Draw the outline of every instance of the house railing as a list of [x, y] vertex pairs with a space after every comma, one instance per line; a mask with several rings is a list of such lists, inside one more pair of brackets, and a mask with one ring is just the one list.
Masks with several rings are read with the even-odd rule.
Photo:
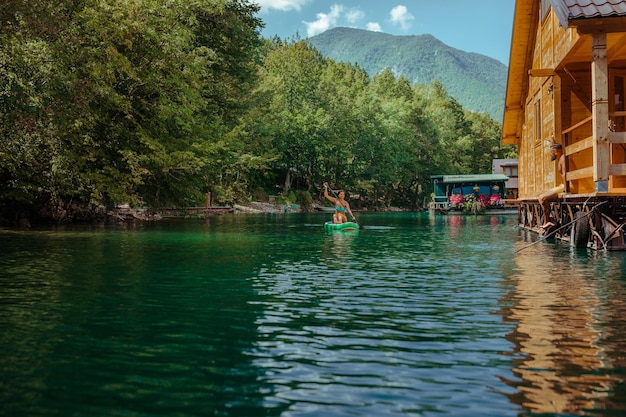
[[[575, 154], [585, 151], [589, 149], [593, 150], [593, 136], [588, 136], [582, 139], [579, 139], [572, 143], [570, 137], [579, 129], [592, 130], [589, 126], [594, 118], [590, 116], [562, 131], [564, 148], [564, 153], [567, 161]], [[569, 163], [566, 162], [566, 182], [579, 180], [589, 178], [593, 179], [594, 171], [594, 157], [590, 158], [590, 165], [584, 166], [580, 166], [572, 170], [569, 169]], [[618, 132], [613, 131], [609, 131], [608, 139], [609, 145], [618, 144], [626, 144], [626, 132], [622, 131]], [[609, 169], [608, 171], [610, 176], [622, 176], [626, 175], [626, 163], [609, 163]], [[622, 117], [626, 118], [626, 111], [618, 111], [609, 114], [610, 120], [618, 117]]]

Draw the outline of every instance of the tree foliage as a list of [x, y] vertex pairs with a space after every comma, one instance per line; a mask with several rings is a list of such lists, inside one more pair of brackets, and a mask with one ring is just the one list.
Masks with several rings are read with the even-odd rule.
[[500, 125], [487, 115], [465, 111], [440, 83], [415, 84], [386, 70], [370, 78], [362, 68], [325, 58], [304, 40], [263, 40], [259, 34], [262, 23], [257, 17], [258, 6], [245, 0], [119, 0], [43, 1], [9, 0], [0, 11], [0, 68], [0, 218], [10, 221], [21, 215], [65, 221], [119, 204], [146, 205], [152, 207], [198, 205], [210, 190], [219, 203], [231, 203], [259, 195], [303, 191], [303, 195], [316, 195], [323, 180], [361, 195], [361, 205], [416, 207], [428, 188], [431, 174], [489, 172], [492, 158], [512, 151], [498, 148]]
[[412, 83], [429, 84], [434, 81], [438, 81], [466, 108], [480, 112], [485, 112], [497, 120], [502, 120], [507, 77], [507, 66], [497, 60], [480, 54], [462, 51], [449, 46], [429, 34], [402, 36], [396, 36], [379, 32], [343, 27], [336, 27], [307, 39], [307, 42], [316, 48], [325, 56], [338, 61], [357, 63], [370, 74], [376, 74], [390, 67], [396, 76], [403, 75]]

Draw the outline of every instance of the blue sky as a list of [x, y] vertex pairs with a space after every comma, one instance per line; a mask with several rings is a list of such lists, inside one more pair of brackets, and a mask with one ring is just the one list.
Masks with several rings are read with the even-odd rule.
[[496, 59], [508, 66], [514, 6], [515, 0], [327, 0], [252, 0], [261, 6], [260, 18], [264, 21], [266, 26], [262, 33], [266, 38], [276, 35], [284, 39], [289, 39], [298, 33], [301, 39], [310, 37], [337, 26], [350, 27], [381, 32], [394, 35], [412, 35], [431, 34], [449, 46], [468, 52], [476, 52]]

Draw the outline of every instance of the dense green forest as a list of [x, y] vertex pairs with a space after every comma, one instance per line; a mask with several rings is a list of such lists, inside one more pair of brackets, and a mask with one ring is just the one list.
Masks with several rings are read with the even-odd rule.
[[462, 51], [448, 46], [431, 35], [419, 35], [399, 36], [353, 28], [337, 27], [305, 40], [327, 57], [339, 62], [356, 63], [372, 76], [388, 68], [397, 76], [402, 74], [412, 83], [428, 84], [435, 80], [441, 82], [451, 96], [456, 98], [463, 107], [472, 111], [485, 112], [498, 121], [502, 120], [504, 108], [504, 99], [507, 77], [507, 67], [498, 60], [479, 54]]
[[0, 221], [11, 224], [23, 216], [35, 221], [65, 222], [89, 219], [116, 205], [157, 207], [202, 205], [209, 190], [218, 205], [263, 199], [275, 194], [307, 205], [317, 197], [324, 181], [360, 197], [353, 200], [353, 207], [383, 208], [392, 205], [415, 209], [431, 191], [430, 174], [490, 173], [492, 157], [510, 157], [515, 150], [499, 148], [500, 124], [486, 114], [467, 111], [439, 83], [415, 84], [388, 71], [369, 77], [359, 66], [333, 62], [302, 40], [262, 39], [258, 5], [244, 0], [6, 0], [0, 10]]

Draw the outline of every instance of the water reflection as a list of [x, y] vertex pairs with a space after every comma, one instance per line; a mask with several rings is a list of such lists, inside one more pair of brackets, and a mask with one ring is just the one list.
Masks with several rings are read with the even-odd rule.
[[342, 267], [341, 258], [348, 255], [354, 241], [357, 237], [359, 232], [355, 231], [327, 230], [326, 233], [326, 238], [324, 241], [324, 249], [323, 254], [324, 256], [339, 262], [336, 262], [336, 267], [341, 268]]
[[[498, 236], [499, 220], [490, 218], [452, 219], [460, 222], [456, 231], [449, 227], [450, 218], [441, 218], [431, 223], [427, 217], [383, 216], [369, 217], [364, 230], [354, 234], [328, 234], [308, 239], [319, 241], [323, 248], [320, 254], [301, 253], [267, 265], [253, 280], [263, 304], [264, 315], [257, 320], [259, 340], [251, 355], [264, 374], [261, 381], [274, 387], [274, 392], [266, 396], [266, 405], [286, 405], [285, 416], [394, 416], [461, 415], [465, 416], [510, 415], [515, 408], [506, 397], [493, 392], [508, 389], [498, 376], [514, 377], [509, 373], [510, 359], [499, 354], [512, 347], [504, 337], [511, 327], [502, 324], [499, 316], [490, 314], [503, 292], [492, 283], [499, 275], [499, 263], [504, 255], [493, 250], [499, 244], [489, 236]], [[484, 240], [473, 237], [475, 233], [485, 236]]]
[[623, 328], [626, 323], [624, 254], [577, 251], [563, 245], [543, 242], [530, 247], [533, 237], [515, 229], [505, 216], [428, 216], [383, 213], [359, 216], [366, 229], [353, 233], [325, 233], [322, 216], [221, 217], [199, 222], [153, 225], [146, 229], [48, 233], [21, 233], [17, 236], [0, 235], [0, 386], [0, 415], [163, 415], [284, 416], [441, 416], [486, 417], [589, 415], [608, 417], [626, 412], [626, 345]]
[[621, 395], [614, 399], [616, 384], [623, 384], [623, 375], [611, 371], [624, 365], [621, 352], [626, 348], [623, 338], [614, 338], [623, 328], [625, 315], [622, 255], [580, 251], [561, 245], [542, 244], [530, 247], [522, 232], [512, 269], [505, 274], [510, 290], [502, 302], [506, 307], [502, 310], [505, 320], [518, 323], [515, 330], [506, 336], [515, 346], [512, 372], [520, 379], [506, 381], [520, 391], [510, 398], [529, 412], [540, 414], [576, 414], [601, 410], [625, 410]]
[[0, 415], [24, 416], [77, 415], [214, 415], [219, 410], [234, 410], [227, 415], [248, 417], [259, 414], [263, 395], [258, 389], [256, 368], [245, 353], [256, 338], [255, 322], [259, 313], [251, 302], [255, 295], [244, 277], [253, 273], [260, 243], [253, 235], [232, 233], [228, 235], [198, 233], [194, 224], [187, 233], [183, 225], [162, 224], [146, 233], [137, 231], [26, 232], [16, 235], [0, 234], [0, 338]]

